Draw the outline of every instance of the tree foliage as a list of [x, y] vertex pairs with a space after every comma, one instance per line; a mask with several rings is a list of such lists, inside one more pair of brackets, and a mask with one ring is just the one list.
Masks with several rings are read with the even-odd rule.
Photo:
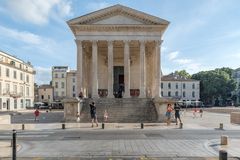
[[231, 92], [236, 89], [236, 84], [232, 78], [231, 77], [232, 70], [229, 68], [220, 68], [222, 69], [218, 69], [207, 71], [202, 71], [198, 73], [192, 75], [192, 79], [200, 80], [200, 96], [202, 100], [203, 101], [208, 104], [211, 104], [213, 100], [220, 97], [224, 100], [226, 101], [229, 98], [231, 98]]
[[187, 70], [182, 70], [178, 71], [175, 71], [175, 74], [179, 75], [186, 78], [191, 78], [191, 75], [190, 74], [185, 71]]

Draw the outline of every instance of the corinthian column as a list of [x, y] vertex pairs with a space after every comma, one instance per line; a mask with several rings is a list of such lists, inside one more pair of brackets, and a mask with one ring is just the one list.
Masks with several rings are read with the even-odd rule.
[[78, 40], [75, 40], [75, 41], [77, 45], [77, 80], [76, 78], [77, 82], [77, 92], [78, 94], [83, 91], [83, 54], [82, 41]]
[[130, 96], [130, 67], [129, 52], [129, 41], [124, 41], [124, 85], [125, 89], [124, 98], [129, 98]]
[[98, 64], [98, 58], [97, 45], [97, 41], [92, 41], [92, 96], [93, 98], [97, 98], [99, 97], [98, 94], [98, 66], [97, 68]]
[[161, 82], [161, 75], [160, 71], [161, 73], [160, 62], [160, 49], [161, 41], [155, 41], [155, 55], [156, 53], [155, 58], [156, 56], [155, 63], [155, 68], [156, 66], [155, 71], [156, 71], [155, 76], [155, 97], [160, 97], [161, 93], [160, 95], [161, 90], [160, 86]]
[[144, 41], [140, 41], [140, 96], [138, 97], [145, 98], [146, 96], [146, 90], [145, 92], [146, 85], [145, 66], [145, 43]]
[[112, 41], [108, 41], [108, 98], [113, 98], [113, 43]]

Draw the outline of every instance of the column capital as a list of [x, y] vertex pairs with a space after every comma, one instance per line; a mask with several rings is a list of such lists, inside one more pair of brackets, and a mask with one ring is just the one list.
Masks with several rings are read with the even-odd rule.
[[156, 40], [154, 41], [157, 46], [158, 44], [158, 46], [162, 44], [163, 40]]
[[128, 46], [131, 41], [132, 40], [123, 40], [124, 45], [125, 44], [128, 44]]
[[78, 45], [81, 45], [82, 44], [82, 40], [75, 39], [75, 43]]
[[113, 44], [113, 40], [108, 40], [107, 42], [108, 46], [112, 46]]

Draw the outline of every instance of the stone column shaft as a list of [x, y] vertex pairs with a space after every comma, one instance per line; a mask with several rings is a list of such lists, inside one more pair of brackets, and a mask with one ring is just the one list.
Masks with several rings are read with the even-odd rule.
[[124, 98], [129, 98], [130, 96], [130, 67], [129, 52], [129, 41], [124, 41], [124, 85], [125, 89]]
[[98, 94], [98, 58], [97, 45], [97, 41], [92, 41], [92, 96], [93, 98], [97, 98], [99, 97]]
[[140, 41], [140, 96], [138, 97], [145, 98], [146, 96], [146, 79], [145, 64], [145, 43], [144, 41]]
[[77, 48], [77, 81], [76, 79], [77, 83], [77, 94], [79, 94], [82, 90], [83, 92], [83, 52], [82, 41], [78, 40], [76, 40]]
[[113, 43], [112, 41], [108, 41], [108, 98], [113, 98]]
[[160, 77], [161, 79], [160, 71], [161, 73], [160, 64], [160, 43], [161, 45], [160, 41], [155, 41], [155, 65], [156, 69], [155, 67], [156, 74], [155, 72], [155, 97], [159, 97], [161, 96], [160, 92], [161, 90], [160, 86], [161, 88], [160, 83], [161, 85], [161, 81]]

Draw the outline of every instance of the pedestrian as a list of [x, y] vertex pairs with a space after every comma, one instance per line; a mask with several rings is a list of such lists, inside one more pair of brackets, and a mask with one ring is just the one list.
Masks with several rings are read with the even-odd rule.
[[39, 121], [38, 116], [39, 118], [40, 113], [38, 109], [37, 108], [34, 112], [35, 117], [35, 121]]
[[80, 122], [80, 115], [78, 111], [76, 116], [77, 118], [77, 122]]
[[193, 118], [196, 118], [197, 110], [196, 106], [193, 110]]
[[96, 127], [98, 127], [98, 124], [96, 112], [96, 107], [94, 102], [93, 101], [90, 105], [90, 112], [91, 116], [92, 128], [94, 126], [93, 123], [95, 122], [96, 123]]
[[166, 113], [167, 121], [167, 125], [170, 125], [171, 121], [171, 113], [173, 109], [171, 105], [172, 104], [167, 104], [167, 109]]
[[178, 119], [181, 124], [182, 122], [180, 116], [180, 107], [176, 102], [174, 105], [175, 115], [176, 126], [177, 124], [178, 126]]
[[199, 111], [200, 115], [201, 119], [203, 114], [203, 109], [201, 108]]
[[107, 122], [108, 120], [108, 113], [106, 109], [104, 112], [104, 122]]

